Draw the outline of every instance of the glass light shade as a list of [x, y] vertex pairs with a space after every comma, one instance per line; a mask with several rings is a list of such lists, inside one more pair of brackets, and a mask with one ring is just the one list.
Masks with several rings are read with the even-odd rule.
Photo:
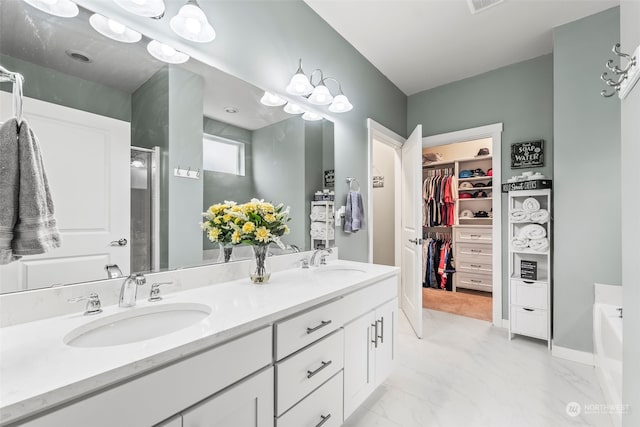
[[263, 96], [260, 101], [263, 105], [270, 106], [279, 106], [283, 105], [288, 102], [287, 101], [281, 97], [272, 93], [265, 91], [264, 95]]
[[183, 53], [176, 50], [170, 46], [159, 42], [155, 40], [153, 40], [148, 43], [147, 48], [148, 52], [155, 58], [161, 61], [172, 64], [180, 64], [185, 62], [189, 60], [189, 55]]
[[318, 105], [328, 105], [333, 101], [333, 97], [329, 91], [327, 87], [322, 84], [320, 84], [314, 88], [311, 94], [308, 99], [311, 104]]
[[346, 96], [341, 94], [335, 97], [332, 103], [329, 107], [330, 112], [338, 113], [347, 112], [353, 109], [353, 105], [351, 104]]
[[92, 27], [99, 33], [114, 40], [126, 43], [135, 43], [141, 40], [142, 36], [141, 34], [133, 30], [114, 20], [98, 14], [91, 15], [89, 21]]
[[73, 1], [67, 0], [23, 0], [28, 4], [42, 11], [55, 16], [69, 18], [77, 16], [79, 14], [79, 10], [77, 6]]
[[287, 93], [294, 95], [304, 96], [309, 94], [313, 92], [313, 87], [305, 74], [300, 72], [295, 74], [291, 79], [289, 84], [286, 89]]
[[300, 114], [304, 112], [304, 111], [299, 105], [295, 104], [289, 103], [285, 104], [284, 111], [290, 114]]
[[179, 13], [170, 20], [170, 27], [176, 34], [185, 39], [194, 42], [204, 43], [211, 42], [216, 36], [214, 29], [209, 23], [205, 14], [196, 4], [189, 3], [181, 7]]
[[321, 118], [323, 117], [316, 113], [307, 111], [302, 116], [303, 119], [309, 121], [317, 121], [323, 119]]
[[165, 13], [165, 5], [163, 0], [114, 0], [115, 3], [127, 11], [136, 15], [146, 17], [154, 17], [152, 18], [160, 17]]

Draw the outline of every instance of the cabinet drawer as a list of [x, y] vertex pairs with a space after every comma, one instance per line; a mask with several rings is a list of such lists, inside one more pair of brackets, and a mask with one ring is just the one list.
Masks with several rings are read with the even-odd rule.
[[283, 321], [275, 325], [276, 360], [280, 360], [289, 355], [337, 329], [341, 327], [343, 323], [342, 311], [342, 300], [340, 299], [312, 309], [301, 314]]
[[343, 307], [347, 308], [343, 319], [346, 324], [368, 312], [373, 308], [378, 306], [392, 299], [398, 298], [398, 275], [397, 275], [371, 285], [365, 288], [347, 295], [343, 299]]
[[277, 386], [276, 415], [280, 415], [342, 369], [343, 365], [343, 342], [344, 338], [343, 329], [339, 330], [302, 351], [281, 362], [276, 365], [276, 380]]
[[456, 243], [455, 247], [457, 256], [456, 260], [463, 260], [461, 259], [472, 261], [492, 262], [492, 245], [488, 244]]
[[510, 300], [512, 304], [529, 308], [533, 308], [546, 310], [548, 307], [548, 284], [543, 282], [535, 282], [520, 280], [512, 280], [510, 282]]
[[465, 258], [456, 261], [456, 271], [463, 272], [473, 272], [485, 274], [492, 274], [492, 264], [491, 260], [482, 260], [484, 259], [476, 260], [469, 260]]
[[510, 316], [511, 332], [543, 339], [548, 339], [548, 311], [544, 310], [534, 309], [516, 306], [512, 306], [511, 309]]
[[456, 287], [483, 291], [490, 292], [492, 291], [492, 275], [487, 275], [477, 274], [461, 272], [458, 272], [454, 275], [458, 277], [457, 278]]
[[485, 228], [459, 227], [455, 227], [455, 236], [456, 242], [469, 242], [492, 243], [492, 227]]
[[306, 398], [276, 420], [276, 427], [315, 427], [321, 425], [324, 427], [338, 427], [342, 425], [343, 409], [343, 373], [341, 371]]

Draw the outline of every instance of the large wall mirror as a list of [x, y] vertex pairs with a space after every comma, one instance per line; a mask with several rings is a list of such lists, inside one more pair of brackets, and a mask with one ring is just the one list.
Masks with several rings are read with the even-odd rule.
[[[0, 267], [0, 291], [5, 293], [109, 278], [110, 274], [156, 271], [224, 261], [218, 246], [208, 241], [200, 228], [201, 214], [211, 204], [228, 200], [244, 202], [254, 197], [291, 206], [290, 234], [283, 237], [284, 249], [273, 246], [272, 255], [312, 248], [309, 231], [311, 204], [315, 192], [324, 189], [324, 172], [334, 171], [333, 124], [328, 120], [308, 121], [285, 113], [281, 107], [266, 107], [259, 102], [265, 91], [193, 59], [179, 65], [163, 63], [148, 55], [146, 37], [136, 43], [119, 43], [99, 34], [88, 24], [91, 12], [81, 8], [78, 18], [62, 19], [42, 12], [21, 1], [0, 2], [0, 65], [24, 76], [25, 116], [40, 141], [64, 246], [43, 255], [31, 256]], [[0, 84], [0, 123], [12, 116], [10, 83]], [[230, 260], [250, 257], [250, 250], [236, 247]], [[115, 264], [119, 267], [105, 270], [105, 266]]]

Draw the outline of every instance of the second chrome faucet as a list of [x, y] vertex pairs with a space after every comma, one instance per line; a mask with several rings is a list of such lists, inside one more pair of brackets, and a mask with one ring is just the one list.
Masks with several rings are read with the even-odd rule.
[[119, 302], [119, 307], [132, 307], [136, 305], [137, 289], [138, 287], [143, 285], [146, 283], [146, 279], [143, 274], [137, 274], [131, 275], [126, 279], [122, 285], [120, 293]]

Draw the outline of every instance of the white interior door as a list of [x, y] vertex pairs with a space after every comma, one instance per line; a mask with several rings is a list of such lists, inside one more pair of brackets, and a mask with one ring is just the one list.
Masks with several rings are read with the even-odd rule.
[[422, 337], [422, 286], [420, 278], [421, 273], [422, 245], [422, 214], [421, 210], [422, 174], [421, 164], [422, 154], [422, 126], [418, 125], [402, 147], [401, 172], [402, 177], [401, 194], [402, 205], [401, 214], [402, 242], [401, 269], [401, 307], [419, 339]]
[[[7, 292], [47, 287], [58, 284], [71, 283], [108, 278], [104, 269], [106, 264], [118, 264], [124, 274], [129, 274], [130, 266], [129, 242], [130, 238], [130, 123], [66, 107], [24, 97], [24, 114], [39, 140], [55, 208], [55, 215], [62, 240], [62, 247], [41, 255], [24, 257], [19, 261], [0, 267], [0, 291]], [[0, 123], [11, 117], [11, 94], [0, 92]], [[123, 245], [111, 244], [125, 238], [127, 243]]]

